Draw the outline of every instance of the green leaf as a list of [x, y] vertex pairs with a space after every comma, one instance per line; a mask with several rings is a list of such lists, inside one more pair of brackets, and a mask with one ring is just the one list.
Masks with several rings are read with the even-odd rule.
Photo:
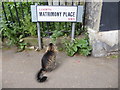
[[75, 45], [71, 48], [73, 48], [74, 52], [77, 52], [78, 49]]
[[87, 56], [90, 54], [89, 50], [85, 49], [81, 49], [80, 52], [82, 55]]
[[76, 53], [72, 50], [70, 50], [67, 52], [68, 56], [72, 56]]
[[20, 34], [19, 39], [23, 38], [23, 35], [21, 35]]

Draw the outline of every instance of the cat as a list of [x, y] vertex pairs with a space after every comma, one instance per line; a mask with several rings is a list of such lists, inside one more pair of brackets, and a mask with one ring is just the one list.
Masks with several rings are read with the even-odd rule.
[[51, 71], [55, 69], [56, 65], [56, 53], [57, 51], [54, 44], [52, 43], [50, 43], [47, 48], [46, 52], [43, 56], [41, 60], [41, 64], [42, 68], [40, 70], [37, 75], [37, 81], [39, 82], [43, 82], [47, 80], [47, 76], [43, 76], [44, 74], [45, 73], [49, 71]]

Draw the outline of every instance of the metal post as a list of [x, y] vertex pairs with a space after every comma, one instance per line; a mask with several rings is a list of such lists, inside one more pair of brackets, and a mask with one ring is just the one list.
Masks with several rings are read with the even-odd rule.
[[9, 9], [12, 21], [13, 23], [14, 21], [12, 12], [10, 8], [10, 5], [8, 5], [8, 9]]
[[4, 2], [2, 2], [2, 7], [4, 14], [6, 20], [8, 23], [8, 21], [5, 9], [4, 4]]
[[[41, 36], [40, 29], [40, 25], [38, 21], [37, 22], [37, 29], [38, 37], [38, 41], [39, 49], [42, 49], [42, 45]], [[36, 6], [39, 4], [35, 3], [35, 7]], [[36, 13], [37, 15], [37, 12]]]
[[17, 19], [19, 26], [21, 26], [20, 20], [18, 14], [17, 6], [15, 0], [14, 1], [15, 8]]
[[[75, 23], [72, 23], [72, 32], [71, 37], [71, 41], [72, 43], [75, 37], [74, 34], [75, 36]], [[72, 6], [74, 6], [74, 1], [72, 0]]]
[[22, 12], [22, 17], [24, 20], [24, 13], [22, 3], [20, 0], [20, 5]]
[[72, 23], [72, 29], [71, 40], [73, 42], [75, 35], [74, 37], [75, 29], [75, 23]]
[[39, 22], [37, 22], [37, 29], [38, 37], [38, 41], [39, 49], [42, 49], [41, 39], [40, 26]]

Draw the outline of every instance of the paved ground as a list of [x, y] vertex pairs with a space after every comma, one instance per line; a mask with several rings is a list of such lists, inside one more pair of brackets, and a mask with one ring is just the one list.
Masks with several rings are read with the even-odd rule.
[[43, 54], [43, 52], [28, 51], [24, 51], [19, 53], [16, 53], [15, 49], [11, 49], [9, 50], [3, 50], [2, 52], [3, 56], [2, 61], [2, 69], [3, 71], [2, 76], [3, 74], [2, 81], [2, 87], [5, 88], [117, 88], [118, 86], [118, 61], [117, 59], [105, 58], [101, 58], [85, 57], [81, 56], [69, 57], [64, 53], [59, 52], [57, 56], [58, 66], [55, 70], [47, 74], [48, 78], [47, 82], [42, 83], [38, 83], [35, 78], [35, 76], [38, 71], [40, 67], [40, 60]]

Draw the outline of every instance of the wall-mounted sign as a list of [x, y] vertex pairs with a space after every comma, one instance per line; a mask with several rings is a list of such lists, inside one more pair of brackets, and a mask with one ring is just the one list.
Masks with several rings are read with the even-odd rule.
[[83, 12], [83, 6], [39, 6], [31, 5], [32, 20], [32, 22], [38, 22], [36, 21], [43, 22], [82, 22]]

